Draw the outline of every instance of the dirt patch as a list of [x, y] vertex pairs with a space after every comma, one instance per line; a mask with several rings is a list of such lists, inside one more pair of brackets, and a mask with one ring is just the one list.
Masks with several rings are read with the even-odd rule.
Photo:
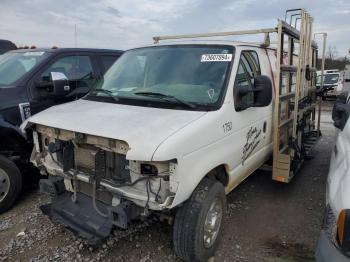
[[271, 239], [266, 239], [263, 244], [263, 247], [266, 248], [268, 254], [287, 261], [296, 261], [305, 262], [314, 261], [314, 251], [311, 247], [306, 245], [303, 243], [289, 243], [282, 240], [278, 238], [269, 238]]

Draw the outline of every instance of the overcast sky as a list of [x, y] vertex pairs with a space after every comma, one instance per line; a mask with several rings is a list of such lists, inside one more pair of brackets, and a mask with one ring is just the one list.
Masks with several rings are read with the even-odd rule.
[[326, 31], [329, 35], [329, 45], [336, 46], [340, 57], [347, 55], [350, 47], [350, 0], [246, 0], [101, 0], [97, 1], [77, 0], [0, 0], [0, 38], [11, 40], [19, 45], [30, 45], [34, 44], [41, 47], [49, 47], [55, 45], [62, 47], [74, 47], [74, 25], [77, 25], [78, 39], [77, 37], [78, 47], [97, 47], [102, 48], [125, 49], [152, 42], [151, 37], [155, 35], [193, 33], [272, 27], [276, 25], [277, 18], [284, 18], [284, 9], [302, 7], [307, 9], [315, 18], [314, 31]]

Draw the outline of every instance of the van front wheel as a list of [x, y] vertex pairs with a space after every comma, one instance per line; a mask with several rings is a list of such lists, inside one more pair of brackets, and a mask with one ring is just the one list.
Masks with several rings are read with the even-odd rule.
[[177, 210], [173, 231], [174, 250], [179, 257], [187, 261], [206, 261], [214, 255], [221, 238], [222, 228], [223, 221], [226, 213], [226, 198], [224, 188], [220, 182], [206, 178], [204, 178], [193, 193], [189, 200], [188, 200]]
[[22, 177], [20, 172], [16, 165], [10, 160], [4, 156], [0, 155], [0, 214], [6, 211], [11, 208], [15, 201], [18, 197], [22, 187]]

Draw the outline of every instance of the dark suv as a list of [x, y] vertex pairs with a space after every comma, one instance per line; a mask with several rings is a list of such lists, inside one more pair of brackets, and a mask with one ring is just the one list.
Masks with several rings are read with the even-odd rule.
[[11, 41], [5, 40], [1, 40], [0, 38], [0, 54], [2, 54], [8, 51], [17, 49], [17, 46], [13, 43]]
[[[26, 174], [31, 174], [33, 168], [29, 162], [32, 146], [32, 142], [21, 131], [19, 127], [22, 122], [30, 116], [54, 105], [74, 100], [83, 96], [100, 80], [105, 72], [122, 53], [122, 51], [97, 49], [58, 48], [54, 49], [22, 49], [8, 52], [0, 56], [0, 214], [12, 206], [22, 189], [22, 179], [27, 178]], [[61, 82], [61, 87], [55, 86], [58, 77]]]

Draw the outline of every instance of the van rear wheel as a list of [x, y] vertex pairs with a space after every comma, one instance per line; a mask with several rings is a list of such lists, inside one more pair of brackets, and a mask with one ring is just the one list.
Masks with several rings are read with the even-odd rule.
[[0, 155], [0, 214], [6, 211], [11, 208], [15, 201], [18, 197], [21, 191], [22, 187], [22, 177], [20, 172], [16, 165], [12, 161], [5, 157]]
[[226, 198], [224, 188], [220, 182], [206, 178], [204, 178], [193, 193], [189, 200], [188, 200], [177, 210], [173, 231], [174, 250], [179, 257], [187, 261], [207, 261], [210, 257], [214, 256], [216, 250], [219, 244], [221, 238], [223, 221], [226, 213]]

